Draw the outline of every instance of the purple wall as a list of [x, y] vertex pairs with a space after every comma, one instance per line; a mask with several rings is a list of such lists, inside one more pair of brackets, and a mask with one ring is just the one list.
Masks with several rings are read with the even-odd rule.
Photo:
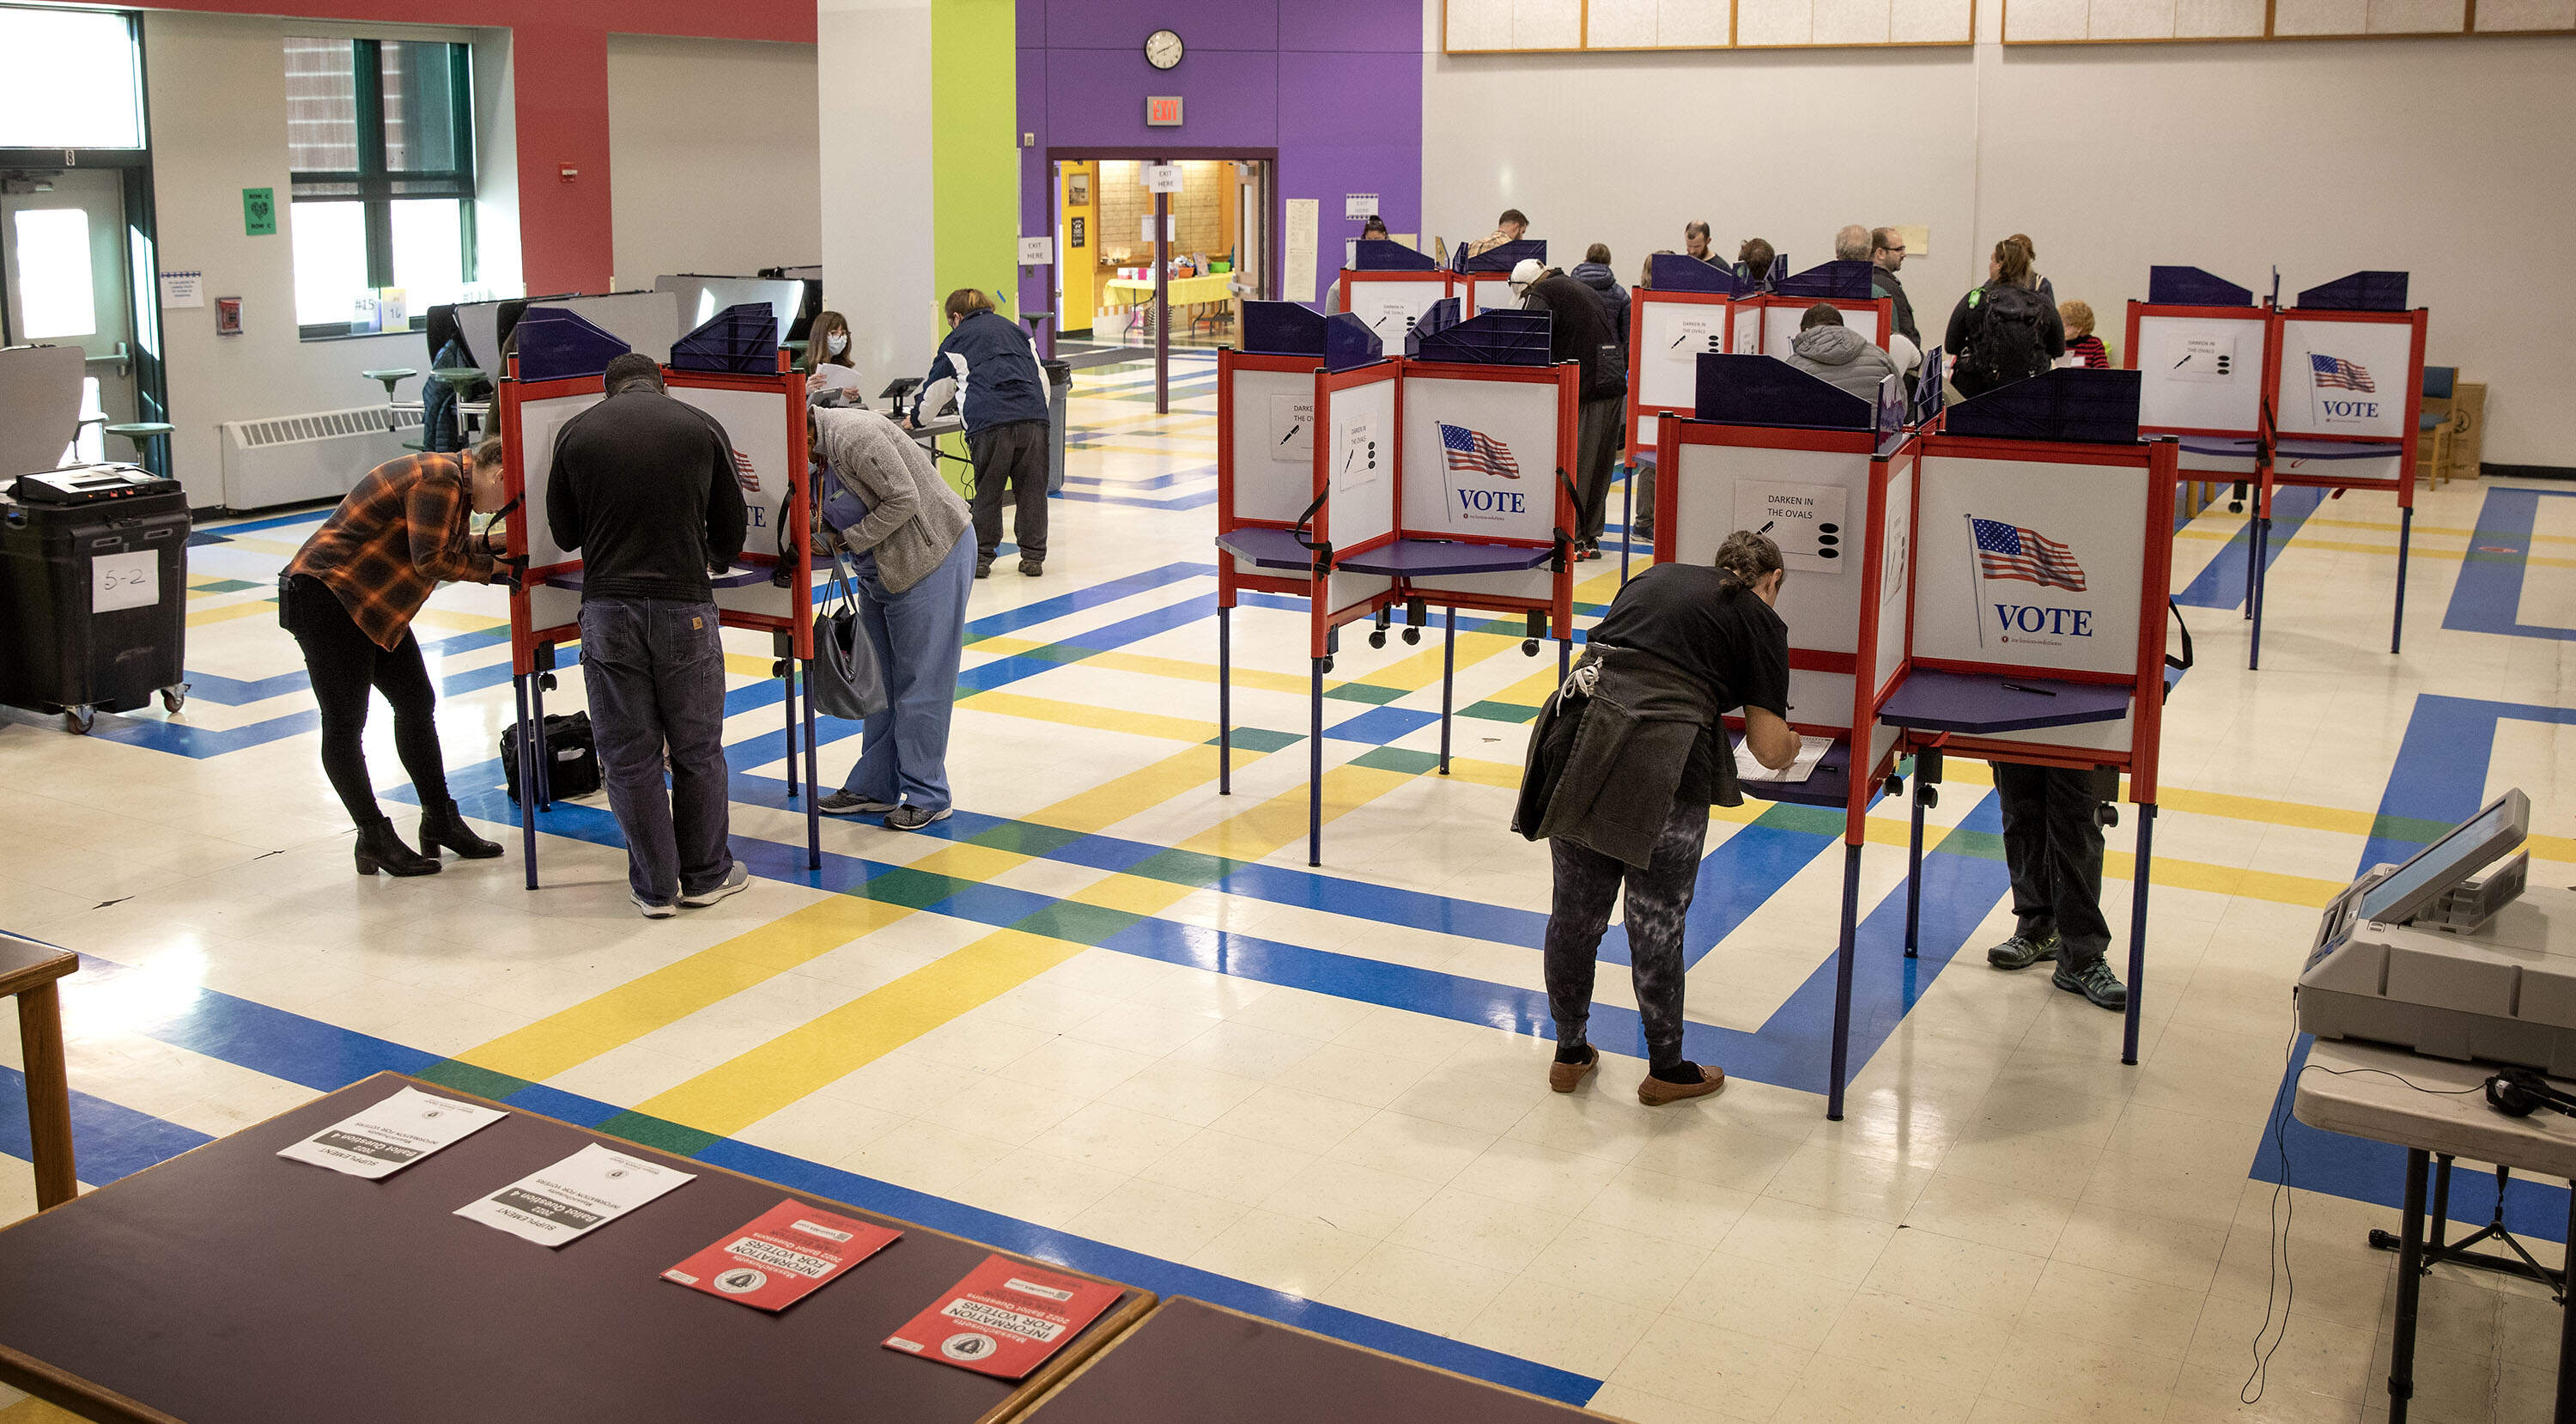
[[[1187, 149], [1277, 149], [1279, 201], [1272, 215], [1273, 249], [1284, 241], [1284, 201], [1292, 197], [1320, 200], [1318, 295], [1338, 263], [1343, 239], [1358, 236], [1362, 220], [1344, 218], [1344, 194], [1375, 192], [1390, 230], [1419, 232], [1422, 105], [1421, 11], [1387, 0], [1239, 0], [1224, 6], [1186, 5], [1169, 0], [1017, 0], [1019, 130], [1036, 135], [1036, 147], [1022, 149], [1022, 232], [1041, 232], [1052, 217], [1047, 150], [1133, 150], [1161, 145]], [[1167, 26], [1183, 37], [1186, 57], [1173, 71], [1154, 71], [1142, 57], [1145, 36]], [[1143, 122], [1147, 94], [1184, 96], [1185, 125], [1178, 129], [1147, 129]], [[1022, 309], [1048, 310], [1053, 303], [1043, 270], [1023, 272]], [[1275, 250], [1270, 281], [1279, 277]]]

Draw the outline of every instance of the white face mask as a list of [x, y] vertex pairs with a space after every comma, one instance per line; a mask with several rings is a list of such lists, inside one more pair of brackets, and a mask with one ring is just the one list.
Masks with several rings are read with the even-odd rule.
[[844, 354], [849, 344], [849, 335], [845, 332], [833, 332], [827, 339], [827, 347], [830, 354], [836, 356]]

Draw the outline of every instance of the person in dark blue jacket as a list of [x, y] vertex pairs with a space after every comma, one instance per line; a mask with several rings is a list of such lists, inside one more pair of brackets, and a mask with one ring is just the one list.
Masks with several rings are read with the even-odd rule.
[[990, 295], [975, 288], [960, 288], [949, 295], [943, 307], [952, 331], [939, 347], [911, 421], [917, 429], [924, 411], [935, 413], [943, 403], [933, 389], [944, 381], [953, 382], [975, 475], [972, 511], [978, 550], [974, 578], [988, 578], [1002, 535], [1001, 502], [1006, 485], [1015, 497], [1014, 533], [1019, 549], [1019, 572], [1032, 578], [1041, 575], [1047, 551], [1049, 402], [1046, 382], [1026, 333], [995, 310]]

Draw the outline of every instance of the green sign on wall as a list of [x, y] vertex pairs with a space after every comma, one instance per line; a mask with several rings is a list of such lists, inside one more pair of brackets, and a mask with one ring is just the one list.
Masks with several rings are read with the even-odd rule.
[[273, 188], [251, 188], [243, 190], [243, 205], [246, 236], [276, 235], [277, 230], [277, 215]]

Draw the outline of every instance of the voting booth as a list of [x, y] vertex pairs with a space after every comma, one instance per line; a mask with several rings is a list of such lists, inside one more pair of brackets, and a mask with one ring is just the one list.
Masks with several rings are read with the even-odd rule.
[[[1666, 415], [1692, 415], [1695, 409], [1700, 355], [1737, 352], [1733, 335], [1737, 300], [1752, 295], [1752, 289], [1725, 269], [1682, 254], [1661, 253], [1650, 258], [1650, 284], [1631, 290], [1627, 408], [1630, 461], [1650, 460], [1658, 453], [1661, 422]], [[1758, 324], [1747, 328], [1758, 335]]]
[[1571, 539], [1578, 366], [1548, 362], [1548, 316], [1502, 311], [1459, 324], [1445, 299], [1416, 324], [1402, 357], [1388, 357], [1359, 316], [1345, 311], [1326, 321], [1292, 303], [1246, 302], [1242, 350], [1219, 350], [1218, 646], [1220, 794], [1231, 794], [1231, 614], [1247, 591], [1304, 599], [1310, 624], [1310, 864], [1320, 864], [1324, 688], [1345, 625], [1369, 619], [1371, 646], [1382, 647], [1397, 608], [1406, 611], [1405, 642], [1416, 642], [1434, 604], [1443, 609], [1445, 638], [1439, 769], [1447, 773], [1457, 609], [1522, 615], [1529, 654], [1544, 636], [1558, 639], [1560, 666], [1570, 659], [1572, 602]]
[[1467, 256], [1462, 243], [1459, 259], [1453, 264], [1456, 275], [1454, 291], [1460, 300], [1459, 319], [1469, 319], [1491, 310], [1519, 308], [1520, 302], [1509, 290], [1509, 274], [1523, 260], [1535, 260], [1543, 266], [1547, 263], [1547, 243], [1543, 240], [1527, 239], [1506, 242], [1481, 254]]
[[1870, 262], [1838, 260], [1777, 280], [1770, 290], [1741, 300], [1737, 320], [1741, 330], [1733, 349], [1788, 359], [1807, 310], [1818, 304], [1832, 305], [1841, 314], [1845, 325], [1884, 350], [1893, 326], [1893, 299], [1873, 296]]
[[1356, 243], [1355, 265], [1339, 273], [1339, 311], [1357, 315], [1386, 350], [1401, 350], [1406, 336], [1435, 303], [1455, 295], [1459, 280], [1438, 268], [1434, 257], [1393, 241], [1363, 238]]
[[[729, 308], [673, 344], [662, 372], [668, 395], [715, 418], [730, 440], [736, 465], [756, 477], [760, 491], [746, 494], [746, 548], [735, 569], [712, 579], [721, 625], [770, 633], [784, 694], [791, 801], [801, 795], [795, 764], [801, 741], [806, 788], [815, 775], [814, 713], [809, 700], [799, 709], [797, 670], [812, 661], [813, 548], [804, 380], [785, 366], [771, 309], [764, 304]], [[568, 311], [532, 306], [517, 324], [517, 352], [495, 395], [505, 445], [505, 488], [515, 516], [508, 520], [508, 552], [525, 560], [521, 588], [510, 597], [512, 665], [517, 702], [521, 826], [528, 887], [538, 887], [536, 815], [550, 806], [543, 746], [544, 692], [553, 685], [559, 645], [578, 642], [583, 562], [554, 543], [545, 512], [556, 441], [564, 425], [605, 398], [603, 374], [610, 360], [630, 350], [625, 341]], [[809, 868], [820, 867], [819, 821], [813, 795], [806, 795]]]
[[2407, 273], [2361, 272], [2300, 293], [2294, 307], [2256, 303], [2252, 292], [2192, 267], [2152, 267], [2148, 301], [2128, 303], [2128, 365], [2141, 374], [2140, 428], [2178, 437], [2180, 470], [2234, 480], [2252, 489], [2256, 505], [2248, 545], [2246, 617], [2253, 622], [2248, 667], [2258, 667], [2274, 497], [2281, 486], [2391, 492], [2400, 512], [2399, 562], [2389, 651], [2400, 651], [2414, 497], [2413, 478], [2427, 312], [2405, 308]]

